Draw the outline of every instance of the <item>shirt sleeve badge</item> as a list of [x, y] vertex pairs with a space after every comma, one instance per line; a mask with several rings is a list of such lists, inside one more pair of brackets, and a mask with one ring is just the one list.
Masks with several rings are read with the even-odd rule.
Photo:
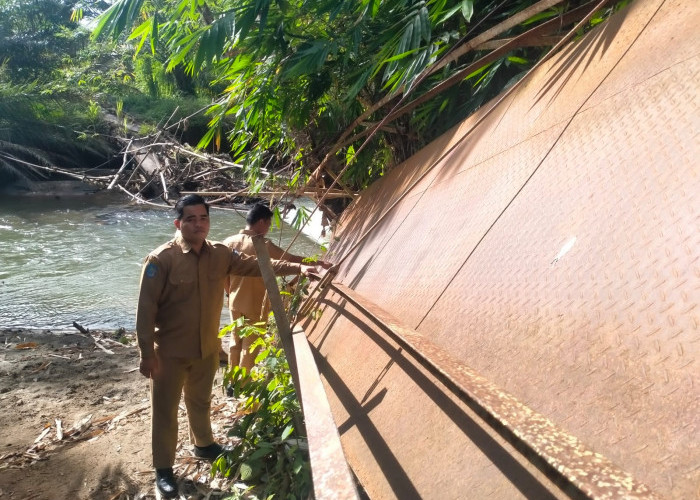
[[158, 267], [155, 263], [151, 262], [149, 263], [148, 263], [145, 269], [145, 276], [148, 278], [152, 278], [156, 277], [158, 269]]

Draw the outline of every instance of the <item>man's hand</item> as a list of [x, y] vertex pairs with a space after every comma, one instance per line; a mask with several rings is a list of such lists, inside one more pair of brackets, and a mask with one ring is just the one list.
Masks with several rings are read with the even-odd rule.
[[301, 273], [306, 276], [321, 276], [323, 272], [323, 268], [318, 264], [314, 265], [310, 265], [302, 264], [301, 267]]
[[326, 261], [318, 261], [317, 264], [327, 270], [332, 268], [333, 267], [333, 263]]
[[147, 378], [153, 378], [157, 373], [159, 369], [157, 357], [151, 357], [149, 358], [142, 358], [139, 366], [139, 370], [142, 375]]

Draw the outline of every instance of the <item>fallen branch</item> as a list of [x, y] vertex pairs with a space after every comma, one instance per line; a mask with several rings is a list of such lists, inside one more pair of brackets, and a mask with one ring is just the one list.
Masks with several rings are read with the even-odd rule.
[[122, 166], [114, 176], [114, 177], [110, 183], [107, 188], [108, 190], [112, 190], [117, 181], [119, 177], [128, 164], [129, 163], [128, 154], [133, 141], [133, 139], [131, 139], [125, 149], [123, 155], [123, 159]]
[[89, 329], [84, 328], [84, 327], [75, 321], [73, 321], [72, 326], [79, 330], [81, 333], [86, 334], [90, 334], [90, 333]]
[[125, 188], [119, 184], [116, 186], [129, 196], [135, 201], [140, 204], [145, 204], [161, 208], [172, 208], [165, 204], [160, 204], [148, 201], [138, 196], [133, 194]]
[[66, 356], [50, 353], [47, 354], [47, 356], [50, 356], [64, 359], [68, 360], [72, 359], [68, 356]]
[[18, 163], [40, 170], [56, 173], [85, 182], [93, 182], [97, 183], [104, 180], [109, 179], [109, 176], [89, 176], [84, 173], [77, 173], [56, 167], [52, 167], [30, 163], [22, 160], [12, 155], [9, 155], [5, 153], [0, 153], [0, 157], [10, 161]]
[[103, 342], [108, 342], [117, 346], [122, 347], [127, 347], [126, 345], [120, 342], [110, 338], [106, 337], [100, 337], [99, 340], [101, 340]]
[[62, 441], [64, 435], [63, 432], [62, 425], [62, 421], [59, 419], [55, 419], [56, 427], [56, 438], [58, 441]]
[[29, 372], [30, 374], [34, 374], [38, 372], [46, 369], [51, 363], [51, 361], [45, 361], [45, 362], [40, 365], [40, 366]]
[[163, 198], [167, 201], [169, 197], [168, 196], [168, 192], [166, 183], [164, 175], [162, 171], [159, 174], [162, 185], [163, 191]]
[[51, 428], [50, 426], [47, 426], [35, 440], [34, 443], [38, 443], [50, 432]]
[[99, 341], [99, 339], [93, 337], [96, 346], [106, 353], [112, 355], [114, 355], [114, 352], [101, 345], [101, 344]]

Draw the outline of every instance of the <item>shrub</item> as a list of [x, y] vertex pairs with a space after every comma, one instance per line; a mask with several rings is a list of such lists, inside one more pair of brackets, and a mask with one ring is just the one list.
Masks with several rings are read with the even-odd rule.
[[228, 434], [238, 440], [232, 450], [217, 460], [212, 466], [212, 474], [219, 473], [230, 479], [238, 480], [234, 497], [265, 498], [307, 499], [312, 489], [307, 443], [303, 429], [303, 418], [287, 360], [273, 325], [267, 330], [264, 323], [245, 324], [242, 318], [220, 332], [221, 337], [236, 327], [240, 336], [257, 335], [261, 337], [252, 344], [251, 349], [260, 348], [255, 367], [247, 374], [245, 368], [235, 367], [224, 375], [224, 386], [232, 386], [234, 397], [245, 398], [242, 411], [243, 416], [235, 421]]

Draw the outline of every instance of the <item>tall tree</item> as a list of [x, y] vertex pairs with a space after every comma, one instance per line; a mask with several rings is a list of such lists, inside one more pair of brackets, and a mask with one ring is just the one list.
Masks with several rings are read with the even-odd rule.
[[75, 2], [62, 0], [32, 0], [28, 1], [10, 0], [0, 0], [0, 59], [15, 81], [30, 82], [38, 78], [50, 76], [53, 71], [62, 64], [61, 54], [75, 55], [79, 49], [83, 47], [88, 40], [88, 32], [76, 30], [78, 24], [73, 20], [72, 15]]

